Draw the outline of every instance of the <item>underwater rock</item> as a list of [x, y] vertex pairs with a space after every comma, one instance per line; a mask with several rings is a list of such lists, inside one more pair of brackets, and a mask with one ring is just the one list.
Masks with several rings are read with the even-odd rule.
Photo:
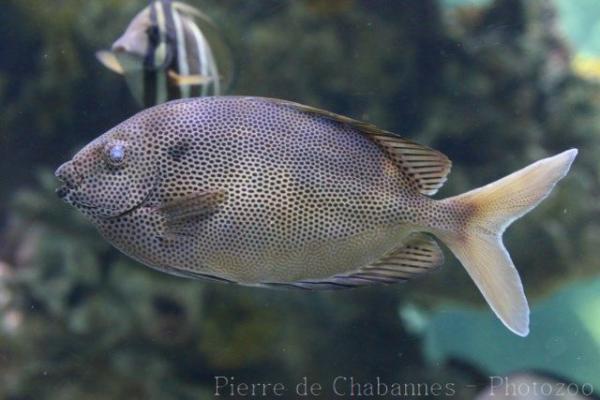
[[430, 313], [421, 312], [416, 320], [414, 309], [407, 309], [403, 314], [408, 323], [416, 329], [420, 329], [423, 337], [423, 351], [430, 364], [435, 365], [453, 360], [460, 360], [479, 367], [490, 375], [504, 376], [514, 371], [540, 370], [563, 377], [574, 382], [588, 383], [596, 387], [600, 387], [600, 378], [597, 373], [600, 362], [600, 322], [598, 318], [600, 311], [600, 279], [581, 281], [567, 286], [548, 299], [532, 305], [532, 328], [528, 338], [518, 338], [507, 334], [499, 324], [482, 311], [446, 306]]

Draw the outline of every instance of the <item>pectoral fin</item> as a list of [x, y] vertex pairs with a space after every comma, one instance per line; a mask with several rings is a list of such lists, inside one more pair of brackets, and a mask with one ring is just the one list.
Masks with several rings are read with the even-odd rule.
[[101, 50], [96, 52], [96, 57], [100, 63], [102, 63], [105, 67], [114, 72], [118, 74], [122, 75], [126, 72], [123, 67], [113, 52], [105, 50]]
[[207, 191], [205, 192], [198, 192], [185, 197], [180, 198], [164, 204], [158, 207], [156, 211], [162, 214], [165, 220], [165, 233], [168, 235], [179, 235], [192, 236], [197, 233], [194, 229], [200, 220], [217, 211], [219, 207], [225, 200], [225, 193], [222, 191]]
[[435, 240], [423, 234], [415, 233], [410, 236], [403, 246], [393, 251], [374, 263], [357, 270], [323, 279], [311, 279], [292, 282], [274, 282], [264, 283], [263, 286], [280, 287], [285, 287], [316, 290], [323, 289], [340, 289], [381, 284], [392, 284], [405, 281], [431, 271], [443, 264], [443, 254]]
[[213, 78], [201, 75], [180, 75], [176, 72], [172, 70], [168, 70], [168, 75], [172, 82], [173, 82], [177, 85], [182, 86], [204, 85], [213, 81]]

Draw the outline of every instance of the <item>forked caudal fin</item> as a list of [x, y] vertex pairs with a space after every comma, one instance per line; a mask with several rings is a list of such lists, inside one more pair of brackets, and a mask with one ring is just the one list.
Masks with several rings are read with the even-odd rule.
[[532, 209], [548, 195], [559, 180], [565, 176], [577, 154], [577, 149], [571, 149], [555, 156], [540, 160], [514, 173], [488, 185], [442, 201], [449, 209], [464, 210], [465, 220], [458, 223], [455, 230], [441, 230], [436, 233], [448, 246], [465, 268], [494, 312], [509, 329], [520, 336], [526, 336], [529, 332], [529, 309], [520, 278], [502, 241], [502, 234], [511, 223]]

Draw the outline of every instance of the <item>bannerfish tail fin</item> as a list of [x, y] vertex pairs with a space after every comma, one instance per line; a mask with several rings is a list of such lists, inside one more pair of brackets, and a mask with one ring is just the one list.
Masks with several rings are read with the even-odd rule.
[[529, 332], [529, 308], [519, 275], [502, 241], [502, 234], [511, 223], [538, 205], [551, 191], [557, 182], [566, 175], [577, 153], [577, 149], [571, 149], [555, 156], [540, 160], [514, 173], [488, 185], [442, 201], [443, 205], [452, 213], [457, 216], [456, 229], [441, 229], [436, 232], [460, 261], [481, 292], [491, 308], [508, 329], [521, 336], [527, 336]]

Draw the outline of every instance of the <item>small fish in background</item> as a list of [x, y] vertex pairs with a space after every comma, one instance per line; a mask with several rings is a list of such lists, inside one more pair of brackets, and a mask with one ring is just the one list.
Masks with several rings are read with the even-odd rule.
[[443, 262], [443, 253], [430, 233], [444, 242], [461, 262], [497, 316], [512, 331], [525, 337], [529, 331], [529, 309], [519, 276], [502, 241], [502, 234], [511, 223], [538, 205], [568, 171], [578, 151], [573, 149], [537, 162], [493, 183], [451, 198], [436, 201], [430, 197], [444, 184], [452, 164], [442, 153], [368, 124], [325, 111], [283, 100], [236, 96], [187, 99], [159, 105], [135, 115], [91, 142], [55, 172], [64, 184], [56, 193], [87, 216], [114, 246], [146, 265], [171, 274], [255, 286], [306, 289], [336, 289], [403, 282], [438, 268]]
[[114, 42], [111, 49], [98, 51], [96, 55], [99, 61], [110, 70], [124, 76], [135, 98], [145, 107], [153, 106], [174, 99], [224, 94], [231, 82], [233, 65], [231, 54], [211, 20], [202, 12], [196, 8], [181, 2], [168, 0], [155, 0], [135, 16], [121, 37]]
[[588, 55], [582, 54], [577, 54], [573, 59], [571, 63], [572, 70], [576, 75], [580, 77], [591, 81], [600, 82], [600, 57], [596, 57]]

